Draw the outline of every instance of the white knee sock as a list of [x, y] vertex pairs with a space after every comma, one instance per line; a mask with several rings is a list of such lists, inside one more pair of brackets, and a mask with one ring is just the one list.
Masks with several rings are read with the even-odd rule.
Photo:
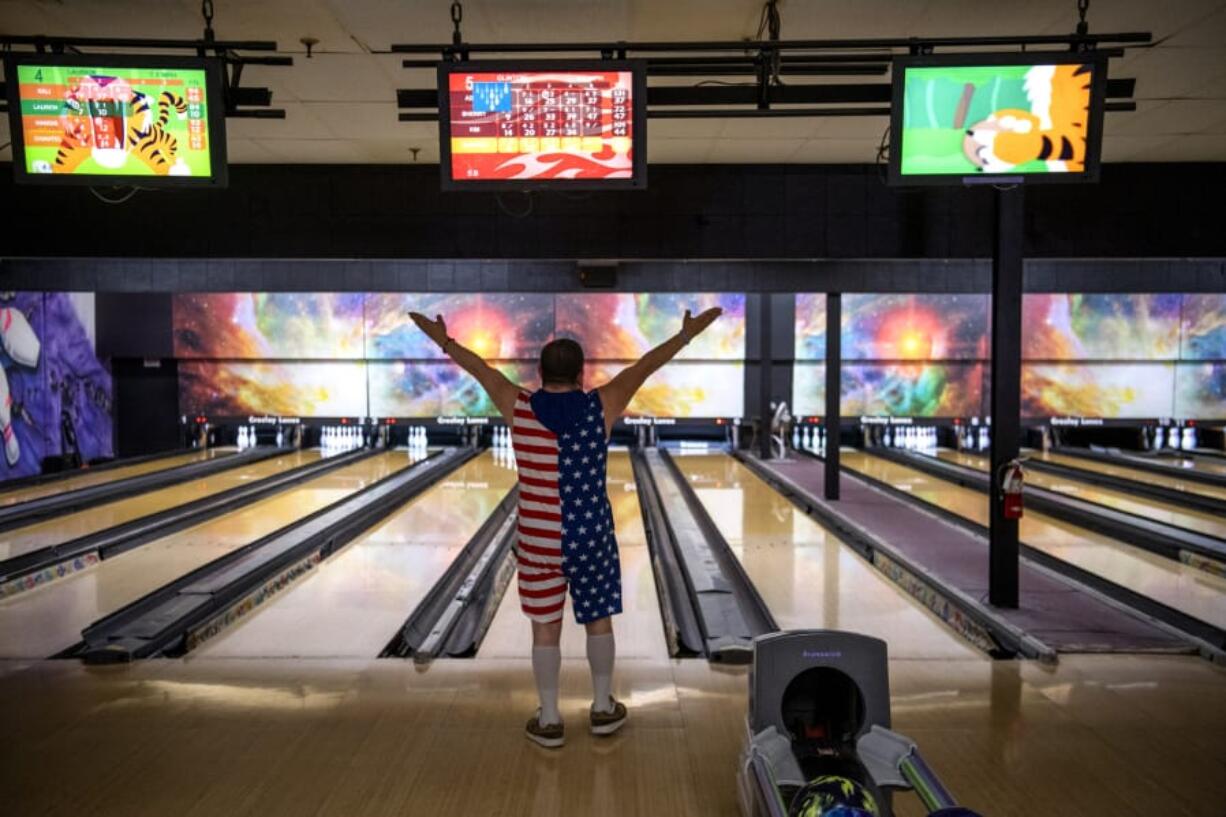
[[532, 666], [539, 697], [541, 711], [539, 721], [542, 725], [560, 723], [561, 719], [558, 707], [560, 664], [560, 646], [534, 646], [532, 650]]
[[594, 708], [598, 711], [607, 712], [612, 710], [611, 689], [615, 655], [615, 641], [613, 632], [607, 634], [587, 636], [587, 656], [592, 676]]

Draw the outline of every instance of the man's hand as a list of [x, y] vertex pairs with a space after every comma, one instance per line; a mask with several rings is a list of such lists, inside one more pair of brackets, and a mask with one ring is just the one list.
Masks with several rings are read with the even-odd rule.
[[697, 317], [692, 316], [690, 310], [686, 310], [681, 331], [683, 338], [688, 342], [709, 327], [722, 313], [722, 308], [714, 307], [701, 313]]
[[409, 316], [422, 331], [441, 348], [446, 342], [448, 338], [447, 330], [443, 317], [438, 314], [433, 322], [424, 315], [416, 312], [409, 312]]

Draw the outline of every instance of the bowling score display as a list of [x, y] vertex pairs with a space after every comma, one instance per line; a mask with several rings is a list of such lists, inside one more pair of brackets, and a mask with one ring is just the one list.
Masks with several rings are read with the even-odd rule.
[[443, 190], [556, 188], [561, 189], [640, 189], [646, 186], [645, 72], [642, 64], [631, 61], [534, 61], [526, 62], [482, 62], [442, 64], [439, 69], [440, 161]]
[[1107, 68], [1106, 60], [1087, 53], [1033, 53], [1025, 54], [965, 54], [898, 57], [894, 59], [889, 182], [896, 185], [935, 184], [1094, 182], [1099, 174], [1103, 110]]
[[5, 62], [16, 180], [21, 183], [198, 187], [220, 187], [226, 184], [224, 113], [221, 92], [221, 66], [213, 60], [175, 57], [10, 54]]

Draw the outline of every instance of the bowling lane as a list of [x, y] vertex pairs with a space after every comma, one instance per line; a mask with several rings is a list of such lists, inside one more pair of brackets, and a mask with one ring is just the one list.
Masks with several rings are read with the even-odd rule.
[[1032, 451], [1028, 450], [1023, 452], [1027, 456], [1038, 461], [1100, 473], [1133, 481], [1204, 496], [1226, 501], [1226, 488], [1188, 480], [1183, 480], [1173, 475], [1166, 475], [1076, 456], [1051, 452]]
[[1164, 456], [1160, 461], [1178, 468], [1222, 476], [1226, 476], [1226, 462], [1211, 456], [1202, 456], [1196, 457], [1177, 455], [1171, 456]]
[[[1226, 520], [1221, 515], [1184, 507], [1152, 498], [1135, 496], [1126, 492], [1093, 485], [1086, 482], [1029, 468], [1026, 474], [1026, 484], [1170, 525], [1226, 540]], [[941, 448], [936, 456], [945, 461], [984, 472], [988, 470], [988, 460], [983, 456]]]
[[96, 566], [0, 602], [0, 658], [41, 658], [66, 648], [79, 640], [82, 628], [185, 573], [349, 495], [413, 463], [403, 450], [377, 455], [333, 471], [223, 516], [162, 538], [105, 561]]
[[[618, 544], [622, 575], [623, 613], [613, 618], [618, 658], [666, 658], [668, 653], [654, 577], [629, 452], [613, 450], [609, 454], [608, 486]], [[479, 658], [528, 658], [531, 653], [531, 631], [529, 622], [519, 608], [518, 594], [513, 581], [504, 596], [479, 651]], [[575, 623], [568, 596], [561, 642], [563, 658], [583, 658], [586, 653], [585, 629]]]
[[[1226, 581], [1209, 573], [1027, 509], [1020, 523], [1020, 539], [1028, 545], [1218, 627], [1226, 627]], [[842, 465], [906, 492], [920, 500], [951, 512], [984, 526], [988, 525], [988, 501], [986, 495], [925, 474], [917, 470], [870, 455], [862, 451], [844, 448], [841, 455]]]
[[929, 658], [962, 659], [984, 657], [841, 542], [739, 462], [724, 453], [676, 457], [676, 461], [713, 521], [733, 549], [781, 628], [827, 628], [859, 631], [888, 641], [891, 658]]
[[0, 508], [54, 494], [58, 494], [198, 462], [212, 459], [218, 456], [234, 454], [235, 448], [211, 448], [194, 450], [125, 466], [101, 469], [83, 469], [80, 473], [43, 483], [0, 493]]
[[376, 527], [360, 536], [274, 602], [192, 653], [200, 657], [377, 657], [409, 615], [460, 553], [462, 549], [515, 484], [516, 474], [503, 452], [486, 451], [425, 492]]
[[198, 479], [142, 493], [122, 499], [54, 517], [29, 525], [0, 533], [0, 559], [5, 559], [82, 536], [193, 501], [318, 460], [320, 452], [314, 449], [295, 451], [246, 465], [242, 465]]

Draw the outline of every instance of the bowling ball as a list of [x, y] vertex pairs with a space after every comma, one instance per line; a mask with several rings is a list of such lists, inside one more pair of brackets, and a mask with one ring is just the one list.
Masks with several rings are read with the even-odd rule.
[[876, 800], [867, 787], [855, 779], [833, 775], [828, 775], [814, 778], [796, 793], [789, 811], [789, 817], [877, 817], [880, 813]]

